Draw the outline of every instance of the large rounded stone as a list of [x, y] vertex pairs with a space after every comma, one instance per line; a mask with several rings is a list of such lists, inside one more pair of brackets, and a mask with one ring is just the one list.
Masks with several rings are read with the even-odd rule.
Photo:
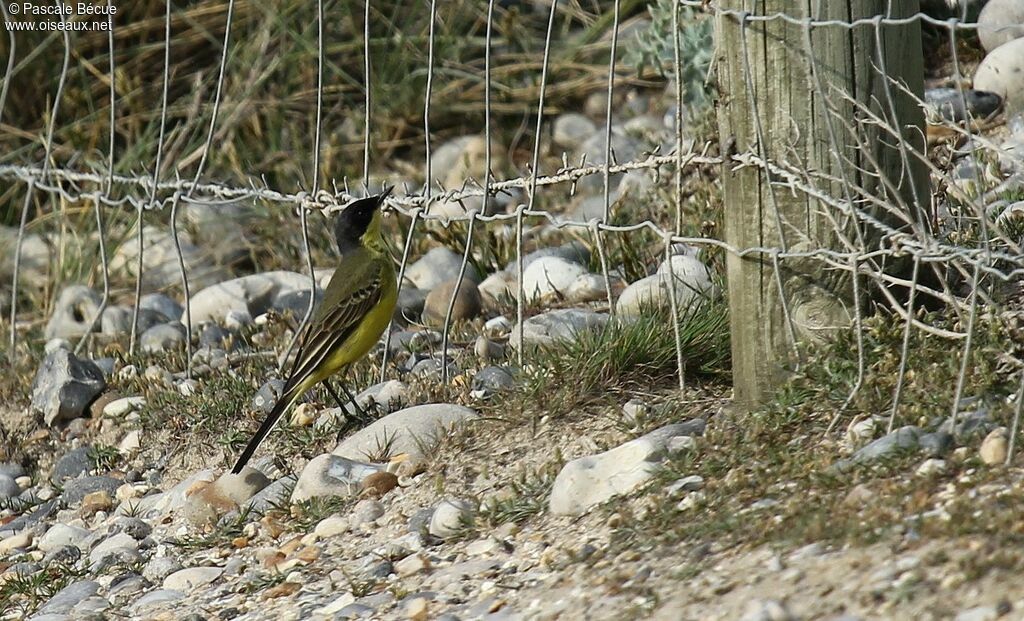
[[404, 454], [408, 459], [422, 461], [427, 459], [429, 453], [449, 428], [476, 419], [479, 414], [474, 410], [459, 405], [442, 403], [413, 406], [387, 415], [342, 441], [332, 454], [354, 460], [366, 460], [383, 461]]
[[576, 281], [587, 273], [586, 268], [577, 263], [555, 256], [547, 256], [538, 259], [533, 262], [524, 270], [523, 277], [524, 294], [528, 300], [533, 300], [554, 297], [567, 297], [567, 293]]
[[[574, 340], [580, 332], [599, 329], [605, 326], [610, 319], [608, 315], [580, 309], [559, 309], [531, 317], [524, 322], [522, 329], [524, 345], [550, 346], [559, 342]], [[516, 325], [512, 330], [509, 337], [509, 344], [513, 347], [518, 347], [520, 327]]]
[[596, 132], [596, 124], [585, 115], [577, 113], [564, 113], [556, 118], [553, 124], [553, 141], [558, 146], [571, 151], [575, 150]]
[[[423, 312], [423, 320], [429, 325], [438, 326], [443, 325], [454, 290], [457, 281], [453, 280], [441, 284], [434, 288], [426, 297]], [[451, 320], [455, 321], [472, 319], [478, 316], [482, 309], [482, 299], [476, 284], [470, 280], [464, 279], [459, 286], [452, 309]]]
[[73, 338], [82, 336], [89, 331], [98, 312], [102, 296], [84, 285], [73, 285], [62, 290], [55, 304], [55, 309], [46, 326], [44, 334], [47, 339], [58, 338]]
[[333, 454], [323, 454], [311, 460], [304, 468], [295, 485], [291, 498], [291, 502], [299, 502], [318, 497], [346, 497], [359, 493], [364, 479], [368, 476], [383, 470], [382, 466], [340, 456]]
[[[42, 235], [23, 235], [19, 271], [19, 285], [35, 290], [42, 288], [48, 282], [48, 273], [51, 256], [51, 245]], [[18, 228], [0, 225], [0, 281], [6, 285], [11, 283], [18, 236]]]
[[145, 331], [138, 341], [143, 352], [154, 353], [184, 348], [185, 342], [185, 327], [181, 324], [176, 322], [172, 324], [162, 324], [154, 326]]
[[433, 513], [429, 524], [428, 531], [432, 536], [444, 539], [463, 532], [467, 526], [471, 526], [475, 511], [474, 503], [461, 499], [447, 499], [439, 503]]
[[187, 521], [195, 525], [212, 524], [218, 518], [229, 511], [241, 508], [245, 502], [270, 484], [269, 480], [261, 471], [246, 466], [239, 474], [225, 473], [212, 483], [201, 487], [188, 496], [181, 512]]
[[985, 50], [990, 52], [1010, 41], [1024, 36], [1024, 3], [1019, 0], [989, 0], [982, 10], [977, 21], [979, 38]]
[[[130, 335], [134, 311], [132, 307], [117, 305], [106, 307], [103, 313], [100, 323], [101, 333], [112, 336]], [[153, 310], [140, 307], [138, 318], [137, 333], [141, 334], [152, 327], [167, 322], [163, 314]], [[177, 315], [172, 319], [177, 320]]]
[[[430, 250], [422, 257], [407, 268], [403, 277], [416, 287], [428, 291], [447, 281], [451, 281], [457, 279], [462, 263], [462, 256], [445, 247], [435, 247]], [[475, 282], [479, 278], [473, 265], [468, 265], [466, 270], [465, 277]]]
[[[667, 309], [671, 307], [671, 294], [674, 285], [677, 310], [682, 312], [693, 304], [714, 297], [715, 289], [710, 273], [706, 266], [694, 257], [686, 255], [676, 255], [671, 257], [671, 261], [663, 263], [656, 274], [634, 282], [625, 289], [616, 304], [616, 310], [621, 316], [628, 317], [636, 316], [653, 309]], [[675, 275], [674, 284], [671, 279], [670, 273]]]
[[154, 293], [141, 296], [139, 303], [140, 309], [150, 310], [160, 314], [164, 317], [164, 322], [177, 321], [183, 313], [183, 307], [164, 293]]
[[[143, 244], [142, 285], [144, 291], [155, 291], [181, 285], [179, 255], [170, 230], [150, 225], [143, 228]], [[228, 272], [216, 264], [211, 253], [194, 245], [188, 232], [181, 232], [179, 236], [181, 255], [191, 287], [198, 289], [228, 278]], [[133, 231], [115, 251], [110, 262], [110, 270], [115, 273], [124, 272], [134, 278], [138, 272], [139, 249], [137, 232]]]
[[1003, 97], [1007, 113], [1012, 113], [1024, 109], [1024, 38], [1018, 38], [1004, 44], [989, 53], [977, 68], [974, 79], [974, 88], [993, 92]]
[[695, 419], [685, 423], [668, 425], [603, 453], [579, 458], [566, 464], [555, 479], [549, 501], [550, 512], [559, 515], [578, 515], [615, 496], [628, 493], [652, 479], [666, 456], [668, 443], [673, 437], [702, 435], [705, 427], [704, 419]]
[[[255, 317], [268, 311], [272, 306], [273, 300], [280, 298], [283, 293], [299, 290], [308, 290], [311, 284], [309, 276], [294, 272], [282, 271], [275, 271], [241, 277], [209, 286], [192, 295], [191, 304], [191, 319], [194, 325], [205, 321], [222, 322], [230, 311], [235, 311]], [[184, 323], [186, 319], [183, 315], [179, 320]]]

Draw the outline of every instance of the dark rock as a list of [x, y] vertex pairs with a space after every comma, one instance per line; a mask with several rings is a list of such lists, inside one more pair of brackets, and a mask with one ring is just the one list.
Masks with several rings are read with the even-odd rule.
[[26, 475], [26, 470], [21, 464], [13, 462], [6, 462], [4, 463], [0, 463], [0, 475], [6, 476], [15, 479]]
[[108, 380], [114, 372], [116, 362], [114, 358], [107, 357], [105, 358], [100, 358], [93, 361], [93, 362], [101, 371], [105, 380]]
[[100, 369], [89, 360], [80, 360], [67, 350], [59, 349], [48, 354], [36, 374], [32, 388], [32, 409], [42, 413], [46, 424], [50, 426], [82, 416], [90, 404], [106, 387], [106, 382]]
[[405, 324], [418, 321], [422, 315], [428, 292], [410, 285], [403, 287], [399, 294], [395, 312], [395, 318]]
[[237, 344], [233, 338], [234, 334], [214, 323], [209, 323], [204, 325], [199, 336], [199, 347], [216, 348], [227, 350], [233, 350]]
[[434, 507], [422, 509], [413, 514], [409, 519], [408, 528], [409, 532], [423, 536], [427, 536], [429, 532], [429, 527], [434, 511]]
[[[308, 310], [309, 306], [309, 289], [304, 290], [293, 290], [280, 293], [272, 302], [271, 307], [279, 312], [283, 314], [291, 313], [294, 318], [299, 319], [303, 318]], [[319, 304], [323, 296], [321, 289], [317, 289], [316, 295], [315, 304]]]
[[44, 558], [44, 563], [57, 562], [72, 563], [78, 561], [82, 556], [82, 552], [76, 545], [64, 545], [48, 552]]
[[386, 579], [390, 574], [394, 573], [394, 569], [392, 563], [386, 560], [380, 559], [374, 559], [363, 567], [361, 571], [362, 575], [368, 579], [378, 579], [376, 580]]
[[77, 478], [80, 475], [87, 472], [92, 469], [94, 463], [90, 453], [92, 446], [82, 446], [68, 452], [58, 460], [53, 469], [50, 479], [54, 484], [61, 485], [65, 480]]
[[100, 587], [99, 583], [92, 581], [81, 581], [69, 585], [58, 592], [52, 597], [37, 611], [37, 615], [50, 614], [68, 614], [78, 603], [87, 598], [97, 594]]
[[139, 304], [141, 309], [151, 310], [158, 313], [164, 317], [164, 322], [178, 321], [182, 319], [183, 309], [178, 302], [166, 295], [161, 293], [152, 293], [141, 296]]
[[99, 475], [101, 476], [87, 476], [69, 481], [65, 486], [61, 499], [69, 506], [76, 505], [82, 501], [87, 494], [99, 491], [106, 491], [113, 497], [118, 487], [122, 484], [121, 481], [112, 477]]
[[510, 390], [515, 387], [515, 380], [510, 370], [505, 367], [493, 366], [483, 367], [474, 377], [472, 384], [473, 389], [483, 391], [488, 395], [503, 391]]
[[[1003, 97], [993, 92], [971, 89], [963, 89], [963, 97], [958, 89], [952, 88], [937, 88], [925, 90], [925, 100], [928, 105], [932, 109], [946, 121], [957, 122], [967, 120], [969, 116], [973, 118], [985, 118], [1001, 108]], [[966, 101], [966, 109], [964, 105]]]
[[0, 474], [0, 499], [9, 498], [17, 496], [21, 493], [21, 489], [15, 481], [11, 477]]
[[939, 431], [951, 434], [956, 438], [963, 440], [968, 438], [984, 436], [996, 426], [992, 420], [988, 408], [983, 406], [976, 410], [958, 413], [955, 417], [951, 416], [940, 425]]
[[[425, 358], [418, 361], [409, 372], [413, 377], [424, 378], [436, 377], [440, 378], [442, 374], [442, 366], [440, 358]], [[450, 377], [456, 375], [461, 371], [453, 361], [448, 360], [448, 373]]]
[[58, 501], [54, 499], [37, 506], [31, 513], [22, 516], [6, 524], [0, 525], [0, 538], [4, 538], [17, 533], [38, 523], [56, 512], [59, 507]]
[[922, 434], [920, 428], [913, 426], [905, 426], [871, 442], [854, 453], [851, 459], [856, 463], [863, 464], [894, 456], [901, 451], [915, 450], [920, 446], [919, 441]]
[[[134, 318], [134, 309], [126, 306], [110, 306], [105, 309], [100, 322], [102, 334], [113, 336], [127, 335], [131, 333], [131, 324]], [[140, 308], [138, 316], [137, 334], [141, 334], [153, 327], [169, 321], [162, 313], [149, 309]], [[177, 317], [172, 319], [177, 321]]]
[[946, 432], [939, 431], [935, 432], [921, 434], [918, 440], [919, 445], [922, 451], [930, 457], [940, 457], [953, 448], [954, 442], [953, 436]]
[[400, 330], [392, 333], [389, 342], [390, 355], [395, 356], [401, 353], [413, 350], [411, 344], [416, 332]]
[[263, 384], [259, 389], [253, 398], [252, 405], [254, 408], [266, 414], [270, 413], [280, 396], [285, 383], [282, 379], [271, 379]]
[[149, 536], [152, 531], [152, 527], [147, 523], [141, 519], [132, 517], [122, 517], [117, 520], [111, 529], [111, 534], [124, 532], [137, 540], [142, 540]]

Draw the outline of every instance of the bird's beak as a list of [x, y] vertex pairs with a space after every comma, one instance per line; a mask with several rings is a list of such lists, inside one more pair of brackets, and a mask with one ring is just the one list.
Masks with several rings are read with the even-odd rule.
[[378, 204], [381, 211], [385, 213], [392, 210], [388, 209], [385, 203], [386, 198], [390, 195], [394, 188], [392, 184], [391, 186], [385, 186], [382, 190], [378, 197]]

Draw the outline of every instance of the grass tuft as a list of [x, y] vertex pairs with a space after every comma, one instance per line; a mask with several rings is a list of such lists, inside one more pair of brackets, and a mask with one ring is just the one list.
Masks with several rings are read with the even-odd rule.
[[[647, 391], [673, 384], [677, 376], [677, 356], [675, 338], [670, 317], [665, 313], [653, 312], [630, 321], [612, 321], [603, 329], [581, 332], [573, 339], [537, 351], [530, 369], [525, 372], [522, 390], [528, 401], [551, 416], [566, 412], [611, 393], [627, 394], [633, 391]], [[724, 305], [715, 301], [693, 306], [682, 313], [679, 319], [684, 368], [687, 375], [720, 376], [727, 374], [729, 358], [728, 314]], [[511, 398], [520, 402], [524, 395], [518, 394]], [[574, 378], [572, 382], [565, 382], [566, 377]]]
[[65, 562], [55, 561], [47, 564], [37, 571], [26, 573], [16, 573], [9, 576], [0, 586], [0, 615], [6, 616], [15, 613], [21, 618], [27, 618], [54, 595], [77, 579], [85, 575], [85, 571]]

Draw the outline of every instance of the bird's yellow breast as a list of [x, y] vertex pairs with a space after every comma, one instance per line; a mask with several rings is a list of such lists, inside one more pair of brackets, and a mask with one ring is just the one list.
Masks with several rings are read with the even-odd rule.
[[377, 341], [390, 322], [397, 302], [397, 287], [394, 269], [390, 262], [386, 262], [381, 272], [381, 296], [378, 302], [360, 321], [348, 339], [330, 355], [310, 383], [314, 385], [365, 356]]

